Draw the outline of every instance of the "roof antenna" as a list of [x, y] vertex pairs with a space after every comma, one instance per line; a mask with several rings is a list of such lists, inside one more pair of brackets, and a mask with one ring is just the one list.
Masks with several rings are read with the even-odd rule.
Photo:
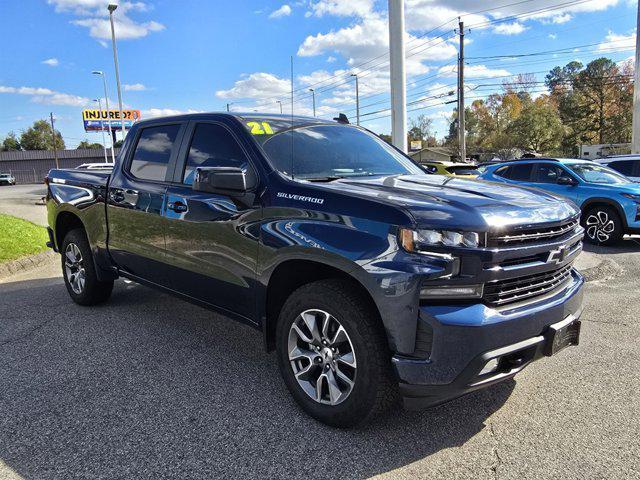
[[294, 77], [293, 54], [290, 57], [290, 71], [291, 79], [290, 77], [291, 89], [291, 175], [292, 181], [294, 178]]

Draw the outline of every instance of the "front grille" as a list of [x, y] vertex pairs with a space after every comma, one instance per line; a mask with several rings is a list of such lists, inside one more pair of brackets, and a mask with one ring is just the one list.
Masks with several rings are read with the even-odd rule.
[[579, 223], [578, 218], [573, 218], [562, 224], [553, 226], [543, 226], [532, 228], [512, 230], [506, 233], [502, 232], [498, 233], [497, 232], [489, 233], [487, 241], [489, 246], [515, 246], [542, 241], [550, 240], [558, 238], [575, 230]]
[[572, 265], [570, 264], [558, 269], [540, 274], [526, 276], [515, 279], [497, 281], [485, 284], [483, 300], [488, 304], [495, 306], [499, 306], [520, 301], [548, 293], [561, 286], [571, 278], [571, 273]]

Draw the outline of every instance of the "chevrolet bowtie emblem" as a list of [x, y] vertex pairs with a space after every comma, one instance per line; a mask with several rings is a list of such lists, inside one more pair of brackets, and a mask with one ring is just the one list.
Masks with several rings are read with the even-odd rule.
[[550, 251], [547, 259], [547, 263], [555, 263], [560, 264], [566, 259], [569, 254], [569, 249], [565, 244], [557, 249]]

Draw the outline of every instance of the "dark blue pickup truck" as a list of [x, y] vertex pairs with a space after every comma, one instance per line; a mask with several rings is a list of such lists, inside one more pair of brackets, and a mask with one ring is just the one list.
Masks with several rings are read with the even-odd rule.
[[250, 114], [240, 115], [210, 113], [169, 117], [140, 122], [130, 130], [112, 173], [52, 169], [47, 179], [50, 246], [60, 253], [65, 283], [73, 302], [89, 306], [109, 299], [115, 278], [122, 277], [156, 288], [238, 320], [262, 332], [266, 349], [276, 350], [283, 379], [296, 401], [314, 418], [341, 428], [361, 423], [401, 398], [408, 409], [435, 405], [514, 376], [531, 362], [578, 343], [583, 279], [572, 266], [582, 247], [583, 232], [577, 207], [552, 195], [494, 183], [425, 174], [412, 160], [367, 130], [347, 124], [342, 116], [337, 123], [313, 118]]

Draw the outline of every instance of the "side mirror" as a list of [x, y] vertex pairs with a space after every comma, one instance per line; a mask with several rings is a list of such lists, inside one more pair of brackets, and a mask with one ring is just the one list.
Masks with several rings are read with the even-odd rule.
[[574, 186], [578, 184], [578, 182], [574, 179], [568, 176], [559, 176], [556, 183], [559, 185], [563, 185]]
[[195, 191], [233, 195], [244, 194], [248, 189], [246, 172], [242, 169], [238, 167], [197, 167], [192, 188]]

